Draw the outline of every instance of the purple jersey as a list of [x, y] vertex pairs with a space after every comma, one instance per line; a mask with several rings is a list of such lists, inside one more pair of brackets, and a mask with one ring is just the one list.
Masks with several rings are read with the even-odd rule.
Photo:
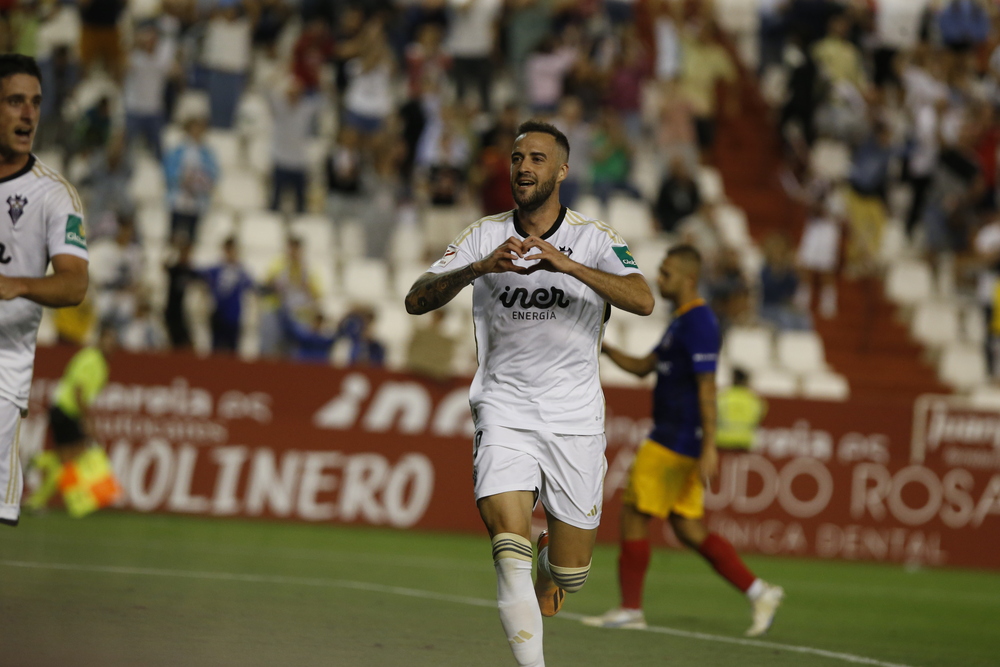
[[696, 458], [700, 457], [702, 432], [697, 379], [697, 375], [704, 373], [715, 373], [720, 344], [720, 332], [716, 318], [704, 301], [700, 299], [678, 310], [664, 336], [654, 351], [657, 357], [657, 381], [653, 396], [654, 427], [649, 437], [658, 443], [682, 455]]

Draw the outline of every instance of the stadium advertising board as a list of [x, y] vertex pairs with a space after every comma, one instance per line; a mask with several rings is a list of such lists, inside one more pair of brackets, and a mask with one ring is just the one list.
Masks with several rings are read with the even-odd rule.
[[[136, 511], [454, 530], [482, 530], [472, 498], [471, 461], [472, 428], [466, 381], [435, 383], [389, 372], [267, 362], [245, 363], [233, 359], [121, 354], [112, 361], [112, 380], [95, 407], [95, 429], [110, 456], [125, 492], [121, 507]], [[706, 497], [709, 525], [746, 552], [1000, 569], [1000, 414], [929, 396], [912, 405], [773, 400], [753, 453], [724, 453], [720, 477]], [[601, 539], [616, 539], [618, 501], [635, 447], [649, 429], [650, 396], [644, 389], [607, 389], [608, 472]], [[39, 350], [30, 414], [22, 428], [22, 446], [29, 452], [45, 442], [47, 399], [72, 351], [62, 348]], [[674, 544], [667, 528], [661, 540]]]

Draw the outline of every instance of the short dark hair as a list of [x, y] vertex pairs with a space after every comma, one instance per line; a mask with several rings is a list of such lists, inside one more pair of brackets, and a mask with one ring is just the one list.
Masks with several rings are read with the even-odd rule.
[[18, 74], [26, 74], [35, 77], [41, 83], [42, 78], [40, 69], [37, 64], [34, 58], [20, 54], [0, 54], [0, 82], [10, 76]]
[[667, 254], [668, 257], [676, 256], [682, 259], [693, 262], [700, 271], [703, 259], [700, 252], [693, 245], [687, 244], [680, 244], [670, 248]]
[[568, 140], [565, 134], [552, 124], [537, 120], [532, 119], [521, 123], [517, 130], [517, 137], [530, 132], [544, 133], [553, 136], [558, 146], [562, 148], [568, 161], [570, 153], [570, 148]]

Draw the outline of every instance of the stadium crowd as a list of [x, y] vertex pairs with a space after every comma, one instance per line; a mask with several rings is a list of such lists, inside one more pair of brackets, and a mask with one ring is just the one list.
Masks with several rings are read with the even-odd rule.
[[[975, 0], [919, 2], [880, 0], [392, 0], [22, 0], [3, 3], [0, 47], [37, 57], [43, 70], [44, 102], [37, 151], [81, 188], [94, 256], [92, 291], [83, 306], [55, 315], [58, 339], [77, 343], [93, 336], [100, 321], [114, 324], [129, 350], [197, 349], [403, 367], [412, 327], [382, 303], [394, 300], [463, 227], [479, 217], [513, 208], [507, 171], [516, 124], [528, 117], [548, 118], [568, 135], [572, 148], [562, 203], [611, 222], [654, 267], [670, 242], [685, 240], [701, 248], [708, 261], [704, 288], [723, 325], [763, 323], [778, 329], [810, 329], [813, 316], [836, 317], [839, 267], [847, 278], [882, 275], [886, 230], [895, 216], [906, 222], [904, 244], [937, 263], [939, 279], [960, 286], [976, 280], [986, 325], [992, 325], [1000, 247], [995, 198], [1000, 78], [996, 3]], [[719, 118], [740, 113], [740, 85], [756, 76], [787, 150], [783, 187], [809, 211], [797, 250], [798, 229], [738, 245], [724, 232], [714, 145]], [[467, 371], [474, 355], [454, 343], [465, 324], [454, 317], [432, 323], [446, 363]], [[723, 30], [730, 5], [755, 5], [749, 51]]]

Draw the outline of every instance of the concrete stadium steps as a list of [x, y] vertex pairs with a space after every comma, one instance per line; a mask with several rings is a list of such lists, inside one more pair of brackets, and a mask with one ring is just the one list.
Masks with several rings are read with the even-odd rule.
[[[948, 393], [948, 389], [938, 381], [936, 371], [924, 361], [924, 349], [911, 339], [906, 328], [897, 321], [895, 307], [884, 298], [882, 280], [855, 282], [842, 280], [839, 290], [839, 310], [837, 318], [825, 321], [814, 314], [817, 332], [823, 338], [826, 360], [832, 369], [848, 378], [852, 396], [872, 399], [910, 397], [929, 392]], [[783, 157], [772, 114], [760, 97], [755, 78], [744, 73], [744, 82], [740, 85], [741, 109], [737, 116], [720, 120], [713, 162], [722, 175], [728, 200], [746, 211], [750, 234], [759, 242], [772, 231], [785, 232], [795, 242], [799, 240], [805, 215], [804, 208], [789, 199], [778, 181]]]

